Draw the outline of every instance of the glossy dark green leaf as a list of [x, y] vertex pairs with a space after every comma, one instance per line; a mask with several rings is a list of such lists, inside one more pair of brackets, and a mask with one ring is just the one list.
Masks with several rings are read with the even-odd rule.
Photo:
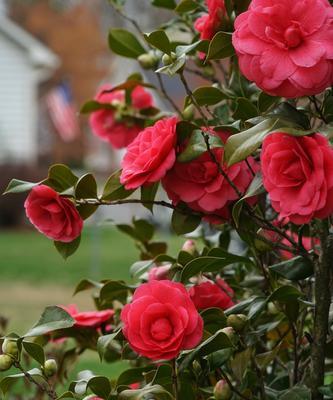
[[231, 33], [225, 32], [220, 31], [214, 36], [210, 43], [208, 50], [207, 56], [207, 60], [214, 60], [223, 59], [231, 56], [235, 54], [235, 51], [232, 44], [232, 37]]
[[100, 293], [100, 300], [102, 305], [109, 305], [113, 302], [111, 301], [117, 300], [125, 303], [129, 289], [129, 288], [126, 284], [121, 281], [109, 281], [105, 283], [105, 285], [101, 288]]
[[192, 11], [198, 8], [198, 4], [196, 1], [192, 0], [181, 0], [175, 9], [176, 12], [180, 13], [184, 13]]
[[100, 357], [101, 361], [103, 360], [112, 341], [122, 338], [122, 333], [120, 329], [110, 334], [102, 336], [99, 337], [97, 343], [97, 351]]
[[310, 129], [311, 125], [308, 117], [304, 111], [300, 110], [299, 110], [288, 102], [283, 102], [278, 105], [270, 114], [272, 117], [278, 117], [282, 120], [286, 121], [290, 121], [295, 127], [295, 124], [302, 128], [306, 129]]
[[22, 343], [23, 347], [28, 354], [41, 365], [44, 365], [45, 361], [45, 356], [44, 351], [42, 347], [36, 343], [23, 341]]
[[152, 0], [152, 5], [156, 6], [154, 7], [159, 7], [173, 10], [176, 6], [176, 4], [175, 0]]
[[148, 210], [152, 212], [154, 205], [154, 204], [150, 203], [154, 201], [158, 190], [159, 184], [158, 182], [154, 184], [147, 186], [141, 186], [141, 199], [143, 206], [147, 208]]
[[119, 375], [117, 382], [117, 386], [124, 385], [129, 385], [133, 383], [141, 382], [144, 378], [144, 374], [149, 371], [154, 370], [152, 369], [157, 368], [153, 365], [149, 365], [147, 366], [135, 368], [131, 368], [126, 370]]
[[169, 39], [167, 35], [164, 30], [159, 30], [152, 32], [149, 34], [145, 34], [144, 36], [146, 41], [151, 45], [164, 53], [168, 54], [169, 56], [171, 53], [171, 44]]
[[260, 111], [261, 112], [265, 112], [268, 110], [281, 99], [278, 97], [271, 96], [264, 92], [262, 92], [259, 94], [258, 101], [258, 108]]
[[80, 110], [80, 113], [83, 114], [87, 114], [91, 113], [95, 111], [106, 109], [109, 110], [113, 110], [115, 107], [112, 105], [108, 103], [100, 103], [95, 100], [90, 100], [85, 103]]
[[201, 221], [201, 217], [196, 215], [190, 214], [184, 214], [176, 210], [175, 209], [172, 215], [172, 222], [171, 220], [173, 230], [174, 230], [177, 235], [180, 235], [192, 232], [200, 225]]
[[108, 40], [109, 46], [112, 51], [117, 54], [126, 57], [135, 59], [140, 55], [146, 52], [146, 51], [135, 35], [128, 31], [124, 29], [120, 28], [114, 28], [110, 30]]
[[103, 399], [108, 399], [108, 397], [111, 391], [111, 385], [109, 379], [103, 376], [95, 376], [88, 380], [88, 385], [87, 385], [93, 393], [99, 396]]
[[198, 105], [203, 106], [208, 105], [206, 106], [214, 105], [220, 102], [226, 98], [226, 97], [223, 92], [219, 89], [215, 87], [211, 86], [203, 86], [198, 88], [193, 91], [193, 96], [198, 104]]
[[94, 288], [99, 290], [100, 289], [103, 287], [103, 283], [102, 283], [88, 279], [82, 279], [76, 287], [73, 295], [86, 290], [92, 289]]
[[54, 244], [57, 250], [65, 260], [70, 256], [74, 254], [80, 246], [81, 236], [79, 236], [71, 242], [66, 242], [54, 241]]
[[298, 256], [293, 258], [279, 263], [271, 266], [269, 268], [270, 271], [273, 271], [279, 275], [290, 280], [294, 281], [305, 279], [313, 275], [314, 269], [312, 262], [310, 260], [300, 256]]
[[121, 185], [120, 180], [121, 170], [119, 170], [115, 172], [108, 178], [103, 191], [102, 200], [112, 201], [124, 199], [130, 196], [134, 191], [135, 190], [126, 190], [122, 184]]
[[[25, 379], [25, 374], [23, 373], [19, 373], [17, 374], [9, 375], [3, 378], [0, 382], [0, 390], [3, 394], [5, 396], [11, 387], [11, 386], [15, 384], [18, 380]], [[26, 372], [31, 376], [35, 378], [39, 377], [43, 379], [43, 374], [41, 370], [37, 368], [34, 368]]]
[[290, 389], [289, 389], [283, 394], [279, 397], [279, 400], [311, 400], [311, 393], [309, 389], [307, 387], [303, 386], [296, 386]]
[[75, 197], [78, 199], [85, 199], [89, 198], [93, 199], [97, 198], [97, 183], [94, 177], [91, 173], [90, 173], [83, 175], [77, 182], [75, 186]]
[[16, 179], [12, 179], [9, 183], [4, 192], [3, 191], [4, 196], [5, 194], [14, 193], [21, 193], [30, 191], [32, 188], [39, 184], [40, 183], [36, 183], [24, 181]]
[[32, 329], [29, 330], [23, 337], [29, 337], [40, 336], [61, 329], [70, 328], [75, 324], [75, 320], [63, 309], [60, 307], [54, 306], [50, 306], [45, 309], [42, 315], [39, 320]]
[[205, 330], [212, 334], [225, 327], [226, 327], [227, 318], [222, 310], [218, 308], [209, 308], [201, 312], [201, 315], [204, 321], [204, 326]]
[[161, 386], [159, 385], [148, 385], [144, 387], [145, 388], [134, 390], [125, 390], [120, 393], [119, 394], [118, 398], [121, 400], [131, 399], [134, 400], [143, 400], [149, 398], [149, 399], [162, 400], [172, 400], [174, 399], [172, 395]]
[[241, 97], [236, 100], [236, 109], [234, 113], [233, 114], [233, 119], [238, 120], [238, 119], [244, 121], [254, 117], [258, 116], [258, 111], [255, 105], [249, 100]]
[[277, 289], [271, 294], [267, 300], [267, 302], [272, 301], [276, 301], [284, 303], [295, 300], [303, 296], [302, 294], [296, 287], [288, 285], [284, 285], [286, 286], [282, 286]]

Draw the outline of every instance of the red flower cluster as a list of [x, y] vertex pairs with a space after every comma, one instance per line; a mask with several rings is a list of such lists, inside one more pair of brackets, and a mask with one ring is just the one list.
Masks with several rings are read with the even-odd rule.
[[97, 311], [79, 312], [75, 304], [71, 304], [67, 306], [61, 306], [76, 322], [75, 326], [78, 327], [97, 328], [106, 323], [110, 321], [114, 314], [114, 311], [110, 309], [109, 310]]
[[203, 40], [208, 40], [212, 39], [215, 34], [221, 29], [221, 24], [226, 13], [225, 7], [224, 0], [206, 0], [207, 5], [208, 9], [208, 13], [198, 18], [195, 22], [194, 26], [197, 31], [200, 32], [200, 38]]
[[202, 310], [215, 307], [225, 310], [233, 306], [234, 302], [232, 301], [232, 297], [234, 294], [233, 290], [230, 287], [224, 280], [220, 278], [214, 283], [210, 281], [203, 282], [197, 285], [192, 286], [189, 291], [192, 300], [197, 309]]
[[[90, 116], [90, 123], [93, 133], [105, 141], [109, 142], [114, 148], [119, 149], [129, 145], [139, 133], [143, 129], [131, 118], [122, 118], [120, 114], [119, 121], [116, 116], [116, 111], [112, 109], [102, 109], [93, 112]], [[100, 103], [114, 105], [116, 109], [125, 106], [125, 95], [123, 90], [119, 91], [119, 90], [107, 92], [113, 88], [109, 85], [104, 85], [99, 90], [94, 99]], [[138, 86], [131, 92], [131, 105], [134, 111], [145, 109], [153, 106], [153, 99], [150, 93], [145, 90], [142, 86]]]

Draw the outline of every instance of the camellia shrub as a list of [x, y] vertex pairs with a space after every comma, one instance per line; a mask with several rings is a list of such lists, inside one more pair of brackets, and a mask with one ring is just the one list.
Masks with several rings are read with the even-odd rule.
[[[114, 148], [125, 148], [120, 170], [113, 173], [102, 187], [91, 173], [79, 177], [65, 165], [52, 165], [44, 181], [33, 183], [13, 179], [5, 193], [27, 192], [25, 207], [27, 218], [42, 234], [53, 240], [57, 250], [66, 258], [79, 251], [80, 237], [85, 222], [101, 205], [140, 204], [154, 214], [163, 206], [173, 211], [170, 223], [175, 233], [186, 237], [177, 255], [169, 253], [167, 243], [154, 240], [155, 225], [144, 219], [134, 219], [130, 225], [121, 224], [116, 227], [132, 239], [140, 250], [140, 259], [129, 267], [133, 280], [131, 284], [108, 277], [102, 281], [82, 280], [74, 292], [92, 290], [96, 311], [80, 310], [74, 305], [59, 305], [47, 308], [36, 325], [24, 335], [10, 334], [3, 338], [0, 370], [7, 371], [0, 383], [0, 390], [8, 396], [24, 380], [23, 399], [117, 399], [316, 400], [333, 398], [333, 344], [331, 306], [333, 263], [333, 233], [331, 221], [333, 209], [333, 8], [328, 0], [151, 0], [151, 6], [170, 10], [170, 20], [150, 33], [143, 32], [135, 19], [124, 13], [122, 0], [110, 0], [110, 5], [127, 24], [128, 29], [110, 28], [109, 46], [114, 53], [137, 61], [140, 68], [151, 70], [152, 80], [146, 83], [141, 73], [132, 74], [125, 82], [96, 88], [95, 98], [82, 106], [82, 114], [88, 114], [92, 132]], [[105, 365], [124, 359], [128, 368], [115, 379], [85, 371], [73, 382], [68, 382], [70, 368], [88, 348], [97, 352]], [[165, 74], [183, 85], [185, 96], [180, 103], [165, 84]], [[171, 112], [156, 108], [157, 95], [169, 102]], [[191, 76], [203, 83], [194, 86]]]

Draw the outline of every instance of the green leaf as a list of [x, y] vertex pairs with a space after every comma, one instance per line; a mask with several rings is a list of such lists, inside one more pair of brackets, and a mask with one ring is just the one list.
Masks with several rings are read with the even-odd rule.
[[178, 211], [179, 210], [174, 210], [173, 214], [172, 215], [172, 221], [171, 221], [173, 229], [177, 235], [180, 235], [192, 232], [200, 225], [201, 221], [201, 217], [196, 215], [188, 214], [184, 214]]
[[196, 347], [195, 349], [185, 356], [179, 368], [181, 371], [185, 369], [197, 358], [201, 358], [222, 349], [228, 348], [232, 348], [233, 345], [227, 335], [223, 331], [219, 330], [212, 336], [207, 339]]
[[279, 275], [287, 279], [294, 281], [305, 279], [313, 275], [314, 269], [312, 262], [309, 259], [299, 256], [293, 258], [279, 263], [271, 266], [269, 268], [270, 271], [273, 271]]
[[198, 104], [198, 105], [203, 106], [208, 105], [206, 106], [213, 105], [214, 105], [220, 102], [226, 98], [225, 94], [219, 89], [215, 87], [211, 86], [204, 86], [202, 87], [196, 88], [193, 92], [193, 96]]
[[134, 191], [135, 190], [126, 190], [122, 184], [121, 185], [120, 180], [121, 170], [119, 170], [115, 172], [108, 178], [103, 191], [102, 200], [112, 201], [124, 199], [130, 196]]
[[117, 386], [124, 385], [129, 385], [133, 383], [140, 382], [144, 379], [144, 374], [149, 371], [153, 370], [156, 367], [153, 365], [143, 366], [145, 367], [132, 368], [128, 369], [120, 374], [117, 381]]
[[65, 260], [70, 256], [74, 254], [80, 246], [81, 236], [79, 236], [71, 242], [66, 242], [54, 241], [54, 244], [57, 250]]
[[103, 360], [108, 348], [113, 340], [115, 340], [123, 336], [122, 335], [121, 329], [120, 329], [115, 332], [114, 333], [102, 336], [99, 337], [97, 343], [97, 351], [100, 357], [101, 361]]
[[43, 366], [45, 362], [45, 356], [44, 351], [42, 347], [36, 343], [23, 341], [22, 343], [25, 350], [29, 355], [41, 365]]
[[144, 36], [146, 41], [151, 45], [164, 53], [168, 54], [169, 56], [171, 53], [171, 44], [169, 39], [167, 35], [164, 30], [159, 30], [152, 32], [149, 34], [145, 34]]
[[110, 30], [108, 40], [109, 46], [112, 51], [117, 54], [125, 57], [137, 59], [136, 58], [147, 51], [144, 48], [138, 40], [135, 35], [124, 29], [120, 28], [114, 28]]
[[247, 130], [230, 136], [226, 142], [224, 154], [226, 162], [230, 166], [245, 159], [255, 151], [259, 148], [264, 138], [277, 126], [278, 120], [274, 119], [267, 119], [254, 126]]
[[114, 110], [115, 107], [111, 104], [107, 103], [100, 103], [95, 100], [89, 100], [84, 104], [80, 110], [80, 113], [83, 114], [88, 114], [93, 112], [96, 111], [105, 109], [110, 110]]
[[147, 186], [141, 186], [141, 199], [143, 206], [152, 212], [153, 210], [154, 204], [148, 203], [154, 201], [156, 196], [157, 191], [158, 191], [159, 184], [157, 181], [157, 183]]
[[196, 275], [201, 272], [205, 273], [210, 272], [215, 272], [219, 271], [226, 266], [235, 263], [240, 263], [253, 265], [250, 259], [225, 252], [224, 253], [222, 249], [218, 249], [221, 253], [211, 251], [207, 256], [197, 258], [189, 262], [183, 269], [181, 275], [181, 281], [184, 282], [188, 281], [191, 277]]
[[65, 310], [60, 307], [54, 306], [48, 306], [44, 311], [38, 322], [36, 323], [34, 327], [25, 334], [24, 337], [32, 337], [44, 335], [60, 329], [64, 329], [72, 327], [75, 323], [75, 321]]
[[103, 283], [102, 283], [88, 279], [83, 279], [85, 280], [81, 280], [78, 285], [77, 285], [73, 294], [73, 296], [80, 292], [93, 288], [100, 289], [103, 287]]
[[254, 117], [258, 116], [258, 111], [255, 105], [249, 100], [245, 98], [239, 97], [241, 98], [237, 98], [236, 103], [236, 109], [234, 113], [233, 114], [233, 118], [236, 120], [240, 119], [240, 120], [244, 121]]
[[146, 399], [165, 400], [174, 400], [173, 396], [161, 386], [159, 385], [148, 385], [144, 387], [144, 388], [136, 390], [125, 390], [120, 393], [119, 392], [118, 399], [121, 400], [127, 399], [140, 400]]
[[16, 179], [12, 179], [9, 183], [7, 187], [3, 193], [3, 195], [10, 193], [21, 193], [29, 191], [34, 187], [40, 184], [41, 183], [34, 183], [20, 180]]
[[156, 7], [159, 7], [173, 10], [176, 6], [176, 4], [175, 0], [152, 0], [152, 5]]
[[100, 295], [100, 300], [102, 305], [108, 305], [112, 304], [112, 301], [117, 300], [125, 303], [129, 289], [129, 288], [126, 284], [121, 281], [109, 281], [101, 288]]
[[272, 301], [277, 301], [283, 303], [287, 303], [290, 301], [292, 301], [301, 297], [303, 297], [303, 295], [298, 289], [293, 286], [287, 285], [280, 287], [277, 289], [268, 297], [267, 302]]
[[185, 54], [187, 54], [193, 52], [194, 50], [198, 50], [206, 52], [208, 49], [208, 41], [206, 40], [200, 40], [188, 45], [178, 45], [175, 50], [177, 57], [179, 57]]
[[176, 73], [182, 69], [186, 62], [186, 54], [182, 54], [172, 63], [168, 65], [164, 66], [160, 68], [155, 71], [157, 73], [162, 73], [167, 75], [170, 77], [174, 76]]
[[204, 321], [204, 324], [205, 330], [212, 334], [224, 327], [226, 327], [226, 324], [227, 318], [222, 310], [218, 308], [210, 308], [201, 312], [201, 315]]
[[231, 357], [233, 353], [233, 349], [231, 348], [225, 348], [227, 349], [218, 350], [214, 352], [207, 356], [206, 355], [207, 362], [208, 360], [210, 371], [214, 371], [224, 365]]
[[180, 2], [175, 9], [176, 12], [181, 13], [186, 13], [192, 11], [193, 11], [198, 8], [198, 4], [196, 1], [192, 0], [181, 0]]
[[237, 227], [239, 226], [239, 221], [242, 209], [244, 202], [245, 201], [249, 198], [256, 196], [264, 192], [264, 188], [263, 185], [261, 172], [258, 172], [253, 179], [245, 194], [242, 198], [237, 201], [233, 207], [232, 212], [233, 220], [234, 220]]
[[221, 31], [216, 34], [210, 42], [206, 59], [209, 60], [215, 60], [222, 59], [230, 57], [235, 54], [235, 51], [232, 44], [232, 34], [228, 32], [223, 32]]
[[90, 379], [89, 380], [87, 385], [91, 390], [93, 393], [99, 396], [104, 399], [107, 399], [112, 389], [111, 386], [109, 379], [103, 376], [95, 376]]
[[279, 398], [279, 400], [311, 400], [311, 395], [310, 391], [307, 387], [303, 386], [296, 386], [283, 393]]
[[271, 96], [264, 92], [262, 92], [259, 94], [258, 101], [258, 108], [260, 112], [265, 112], [269, 109], [275, 104], [279, 101], [280, 101], [280, 97], [275, 97]]
[[279, 104], [269, 115], [273, 117], [278, 117], [283, 120], [291, 122], [294, 127], [296, 123], [299, 127], [306, 129], [310, 129], [311, 125], [308, 117], [303, 111], [299, 110], [287, 102], [282, 102], [284, 103]]
[[251, 360], [252, 349], [253, 348], [249, 347], [243, 351], [236, 353], [230, 363], [233, 373], [237, 379], [239, 381], [243, 381], [245, 372]]
[[[207, 152], [207, 147], [203, 133], [201, 130], [195, 130], [191, 135], [188, 141], [184, 150], [180, 154], [176, 159], [180, 162], [188, 162], [199, 157], [203, 153]], [[209, 142], [210, 148], [224, 147], [221, 140], [218, 136], [209, 136]]]
[[97, 183], [94, 177], [91, 173], [90, 173], [83, 175], [77, 182], [75, 188], [75, 197], [78, 199], [84, 199], [88, 198], [95, 199], [97, 198]]
[[59, 397], [58, 396], [56, 400], [70, 399], [75, 398], [75, 396], [72, 392], [68, 391], [67, 391], [61, 395]]
[[66, 191], [68, 189], [75, 186], [76, 182], [78, 181], [78, 177], [65, 165], [61, 164], [53, 164], [49, 169], [48, 173], [48, 177], [43, 183], [53, 188], [55, 191], [60, 192]]
[[[0, 382], [0, 391], [3, 393], [4, 397], [12, 385], [16, 383], [16, 381], [21, 379], [21, 378], [25, 379], [25, 374], [23, 373], [17, 373], [19, 374], [10, 375], [3, 378]], [[44, 379], [43, 374], [41, 370], [37, 368], [34, 368], [26, 372], [31, 376], [34, 377], [40, 377]]]

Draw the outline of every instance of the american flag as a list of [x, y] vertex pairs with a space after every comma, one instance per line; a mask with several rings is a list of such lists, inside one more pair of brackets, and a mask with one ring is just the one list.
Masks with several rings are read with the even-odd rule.
[[80, 135], [80, 130], [77, 115], [76, 108], [73, 101], [70, 87], [67, 82], [63, 82], [50, 90], [46, 97], [46, 101], [50, 117], [59, 135], [63, 141], [68, 142], [72, 141]]

